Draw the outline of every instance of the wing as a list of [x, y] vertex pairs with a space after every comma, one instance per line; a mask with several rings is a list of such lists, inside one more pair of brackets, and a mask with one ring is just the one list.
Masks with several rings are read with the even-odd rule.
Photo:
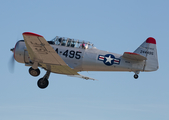
[[72, 75], [79, 75], [76, 71], [70, 68], [63, 60], [55, 51], [46, 40], [45, 40], [43, 36], [34, 33], [28, 32], [24, 32], [26, 33], [23, 33], [24, 40], [27, 48], [28, 53], [30, 57], [31, 61], [39, 63], [43, 68], [52, 72], [61, 74]]
[[28, 32], [24, 32], [23, 35], [24, 39], [27, 49], [29, 56], [31, 60], [31, 61], [36, 62], [41, 65], [41, 67], [52, 72], [62, 74], [69, 75], [82, 78], [85, 79], [89, 79], [93, 80], [95, 79], [91, 78], [81, 75], [76, 72], [79, 72], [69, 67], [63, 60], [50, 45], [44, 38], [43, 36], [34, 33]]
[[136, 60], [140, 61], [147, 60], [147, 58], [139, 54], [135, 53], [128, 52], [124, 52], [123, 56], [122, 57], [129, 59]]

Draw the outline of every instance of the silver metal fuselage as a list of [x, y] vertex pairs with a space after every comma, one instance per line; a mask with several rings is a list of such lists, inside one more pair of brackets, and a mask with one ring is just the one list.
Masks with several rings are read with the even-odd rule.
[[[53, 48], [58, 54], [65, 62], [69, 67], [78, 71], [143, 71], [144, 63], [144, 61], [135, 61], [123, 58], [122, 55], [109, 52], [100, 50], [96, 48], [95, 47], [86, 49], [80, 48], [69, 47], [57, 45], [51, 45]], [[14, 52], [14, 56], [16, 61], [21, 63], [25, 63], [25, 65], [30, 65], [35, 61], [31, 61], [28, 54], [26, 46], [24, 41], [22, 40], [23, 41], [18, 41], [15, 46]], [[102, 55], [107, 55], [110, 54], [112, 55], [119, 60], [119, 64], [106, 65], [103, 61], [99, 60], [99, 56]]]

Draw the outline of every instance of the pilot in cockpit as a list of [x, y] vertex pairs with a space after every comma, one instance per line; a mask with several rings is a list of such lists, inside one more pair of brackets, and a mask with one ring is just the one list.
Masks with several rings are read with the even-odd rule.
[[79, 46], [84, 49], [85, 49], [85, 43], [84, 42]]
[[58, 45], [60, 45], [62, 41], [62, 38], [59, 38], [58, 40], [58, 42], [59, 40]]
[[82, 43], [82, 48], [85, 49], [85, 45], [86, 44]]

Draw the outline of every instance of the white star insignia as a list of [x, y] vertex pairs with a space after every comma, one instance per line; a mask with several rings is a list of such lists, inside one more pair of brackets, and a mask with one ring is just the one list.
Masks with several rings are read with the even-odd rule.
[[107, 61], [106, 59], [106, 64], [108, 61], [111, 65], [111, 61], [115, 58], [111, 58], [111, 54], [109, 57], [106, 57]]

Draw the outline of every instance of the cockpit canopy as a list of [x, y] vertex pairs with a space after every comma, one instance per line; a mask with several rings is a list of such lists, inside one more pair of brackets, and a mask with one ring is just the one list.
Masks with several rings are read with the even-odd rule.
[[69, 47], [81, 48], [86, 49], [94, 47], [94, 45], [89, 42], [82, 41], [74, 39], [62, 37], [56, 36], [55, 38], [50, 41], [47, 42], [50, 44], [57, 45]]

